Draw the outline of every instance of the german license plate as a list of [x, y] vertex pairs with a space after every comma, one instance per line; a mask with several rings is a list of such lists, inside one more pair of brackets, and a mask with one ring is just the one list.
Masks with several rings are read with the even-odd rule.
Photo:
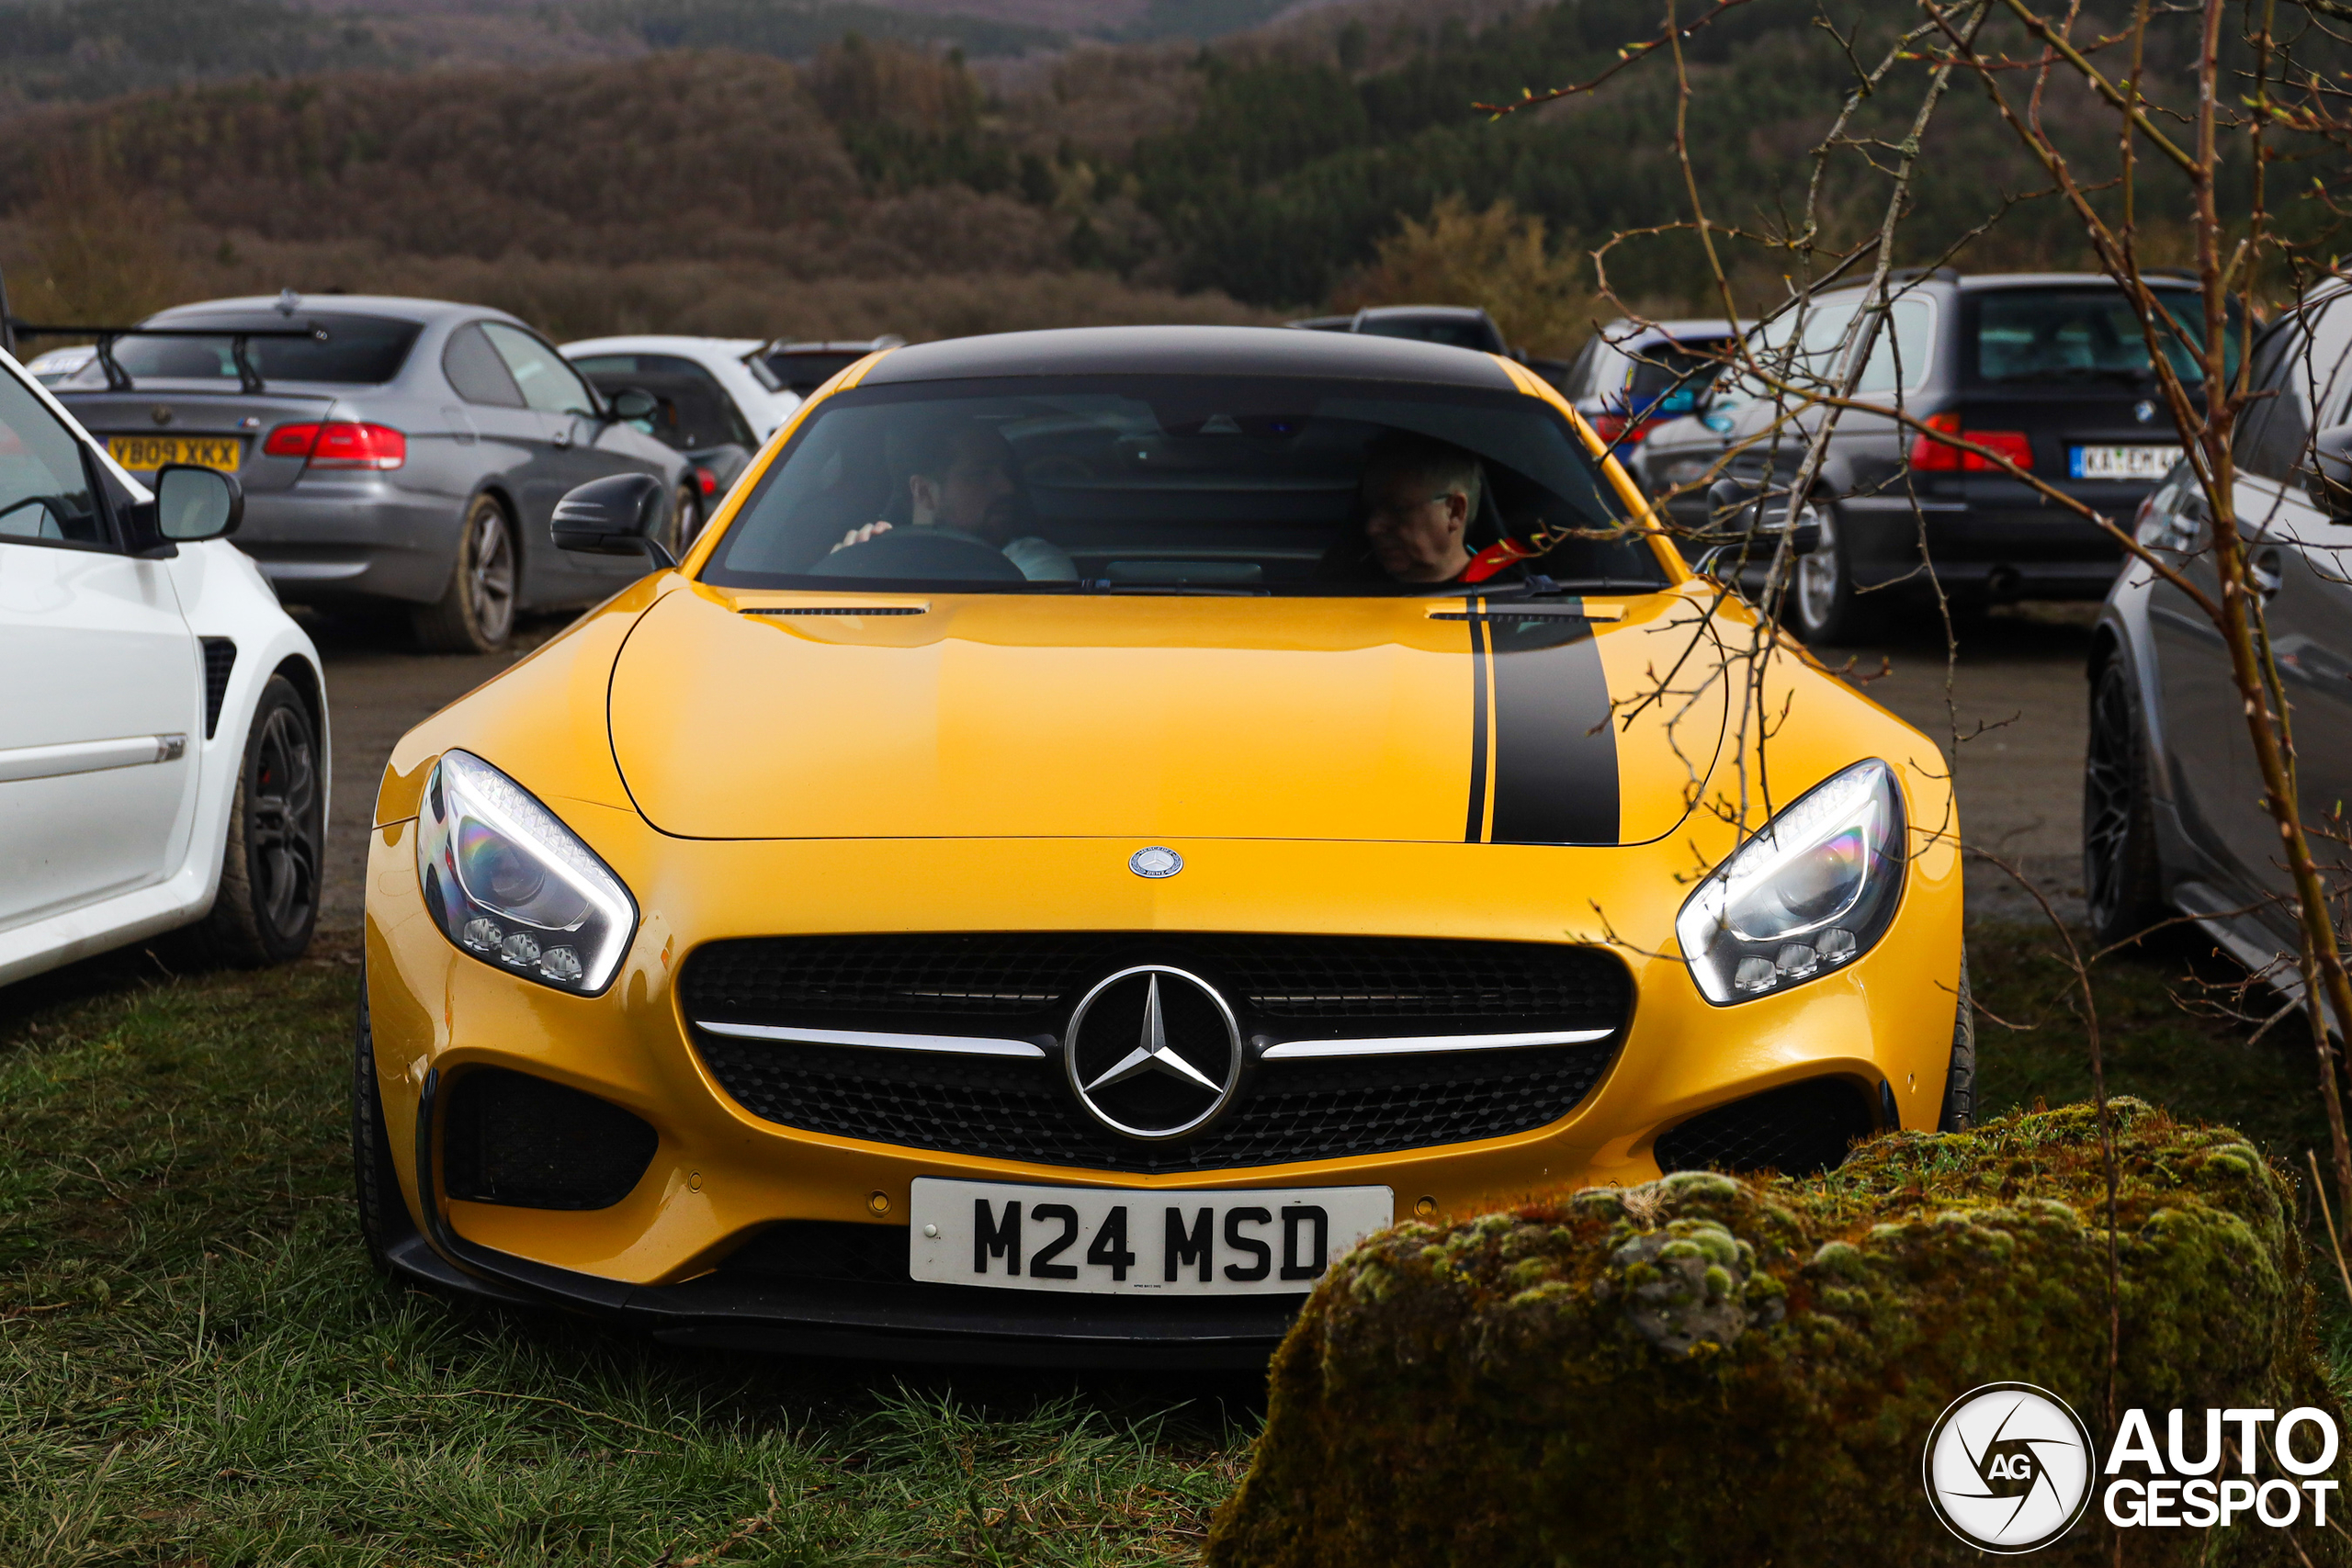
[[2139, 480], [2154, 480], [2162, 479], [2184, 455], [2180, 446], [2082, 446], [2070, 447], [2070, 476], [2075, 479]]
[[918, 1178], [911, 1185], [910, 1275], [914, 1280], [990, 1287], [1094, 1294], [1231, 1295], [1303, 1293], [1359, 1240], [1393, 1222], [1393, 1191], [1385, 1186], [1175, 1191], [1018, 1185]]
[[232, 473], [240, 468], [242, 442], [233, 437], [117, 435], [107, 438], [109, 455], [127, 470], [155, 470], [167, 464], [191, 464]]

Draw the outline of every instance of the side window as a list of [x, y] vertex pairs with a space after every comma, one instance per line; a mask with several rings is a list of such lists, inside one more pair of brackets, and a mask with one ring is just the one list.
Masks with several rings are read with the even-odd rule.
[[582, 378], [556, 351], [530, 333], [503, 322], [482, 322], [482, 327], [529, 407], [548, 412], [594, 414], [597, 405]]
[[108, 539], [84, 462], [81, 444], [73, 432], [15, 378], [0, 373], [0, 539], [34, 539], [103, 544]]
[[1932, 351], [1934, 311], [1928, 300], [1910, 297], [1893, 301], [1887, 322], [1881, 325], [1856, 389], [1858, 394], [1886, 393], [1924, 385]]
[[453, 389], [468, 402], [481, 405], [519, 408], [526, 405], [504, 363], [485, 335], [481, 323], [469, 323], [453, 333], [442, 355], [443, 369]]
[[1807, 314], [1802, 333], [1800, 352], [1789, 370], [1790, 380], [1828, 382], [1836, 376], [1845, 338], [1857, 310], [1857, 302], [1849, 299], [1820, 305]]
[[2235, 465], [2243, 471], [2274, 480], [2286, 479], [2308, 430], [2300, 377], [2292, 373], [2304, 358], [2299, 351], [2306, 341], [2299, 322], [2291, 317], [2281, 321], [2256, 344], [2249, 372], [2248, 389], [2256, 395], [2247, 404], [2233, 442]]

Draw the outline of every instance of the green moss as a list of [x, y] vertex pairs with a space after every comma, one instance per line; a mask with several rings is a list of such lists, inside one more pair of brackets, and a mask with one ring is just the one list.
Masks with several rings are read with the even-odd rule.
[[[2072, 1107], [1999, 1119], [1965, 1136], [1894, 1134], [1864, 1146], [1831, 1176], [1747, 1184], [1711, 1173], [1684, 1173], [1632, 1191], [1584, 1191], [1452, 1227], [1407, 1226], [1371, 1240], [1319, 1289], [1274, 1362], [1269, 1425], [1244, 1487], [1219, 1517], [1208, 1553], [1217, 1568], [1478, 1563], [1481, 1568], [1960, 1562], [1976, 1558], [1933, 1521], [1918, 1483], [1924, 1437], [1946, 1404], [1982, 1382], [2024, 1380], [2058, 1392], [2104, 1435], [2109, 1316], [2107, 1199], [2093, 1114]], [[2183, 1124], [2134, 1100], [2116, 1101], [2117, 1407], [2335, 1406], [2312, 1350], [2311, 1294], [2283, 1179], [2234, 1132]], [[2137, 1531], [2126, 1545], [2133, 1563], [2347, 1563], [2346, 1540], [2333, 1530]], [[2095, 1510], [2040, 1562], [2111, 1562], [2115, 1535]]]

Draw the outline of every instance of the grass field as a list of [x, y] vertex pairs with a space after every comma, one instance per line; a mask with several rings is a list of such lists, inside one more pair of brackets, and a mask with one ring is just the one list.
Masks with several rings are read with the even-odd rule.
[[[347, 1194], [345, 1091], [354, 953], [324, 942], [308, 962], [277, 973], [172, 977], [143, 953], [98, 960], [0, 993], [0, 1562], [10, 1568], [116, 1562], [210, 1568], [268, 1564], [1142, 1563], [1194, 1560], [1210, 1511], [1237, 1481], [1261, 1412], [1254, 1380], [950, 1371], [684, 1353], [568, 1319], [461, 1304], [380, 1282], [360, 1258]], [[2186, 1014], [2174, 1003], [2180, 961], [2132, 958], [2101, 967], [2110, 1088], [2240, 1126], [2300, 1169], [2304, 1146], [2324, 1147], [2306, 1039], [2283, 1027], [2249, 1048], [2244, 1026]], [[2000, 928], [1979, 931], [1971, 960], [1981, 1000], [2020, 1030], [1980, 1023], [1986, 1111], [2086, 1092], [2081, 1028], [2039, 935]]]

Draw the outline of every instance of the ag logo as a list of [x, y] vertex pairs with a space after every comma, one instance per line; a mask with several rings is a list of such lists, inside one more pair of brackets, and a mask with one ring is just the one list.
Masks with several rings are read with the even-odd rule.
[[2031, 1384], [2009, 1382], [1984, 1385], [1960, 1397], [1941, 1414], [1928, 1438], [1923, 1473], [1929, 1501], [1939, 1519], [1963, 1541], [1990, 1553], [2011, 1554], [2033, 1551], [2060, 1539], [2085, 1512], [2090, 1498], [2094, 1464], [2089, 1431], [2071, 1409], [2054, 1395]]

